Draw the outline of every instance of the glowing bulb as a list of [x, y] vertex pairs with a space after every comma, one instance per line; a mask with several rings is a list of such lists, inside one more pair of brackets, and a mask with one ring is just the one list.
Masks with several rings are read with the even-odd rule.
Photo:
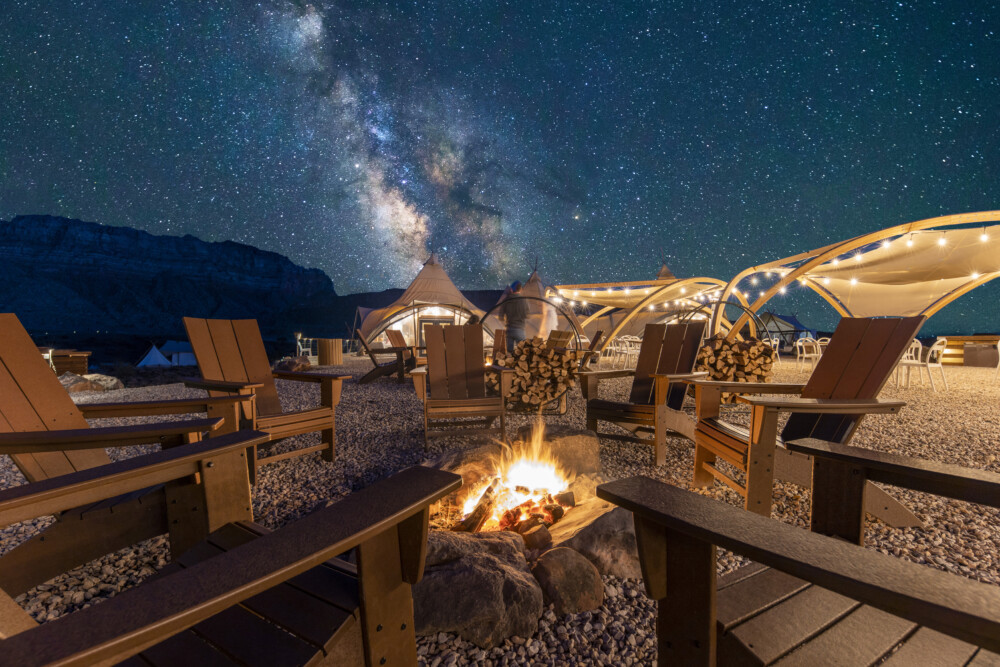
[[914, 243], [912, 236], [908, 238], [906, 242], [907, 247], [912, 247]]
[[648, 308], [649, 308], [650, 311], [655, 310], [655, 304], [650, 304]]
[[786, 293], [786, 289], [783, 285], [779, 290], [779, 293], [784, 294]]
[[856, 285], [858, 283], [858, 279], [854, 277], [853, 276], [850, 280], [850, 284], [852, 285]]
[[857, 253], [854, 255], [854, 259], [859, 262], [861, 261], [862, 257], [861, 253]]
[[979, 278], [980, 276], [981, 275], [977, 272], [973, 272], [970, 277], [974, 280]]
[[760, 293], [759, 291], [759, 298], [763, 298], [765, 294], [762, 290]]
[[946, 241], [943, 235], [940, 239], [939, 237], [938, 244], [940, 246], [944, 246], [946, 245]]
[[982, 242], [987, 242], [989, 238], [988, 234], [985, 231], [980, 235], [979, 240]]
[[681, 287], [681, 294], [686, 294], [686, 288]]
[[828, 278], [824, 278], [823, 281], [824, 285], [829, 285], [830, 283], [830, 279]]
[[554, 297], [553, 300], [555, 303], [559, 304], [563, 303], [563, 298], [561, 297]]
[[758, 280], [755, 275], [754, 277], [752, 277], [750, 282], [751, 282], [752, 285], [756, 285], [758, 284]]
[[629, 289], [631, 288], [626, 288], [624, 289], [624, 293], [626, 296], [630, 295], [631, 290]]
[[588, 304], [588, 302], [586, 301], [582, 301], [581, 304], [582, 306], [586, 307]]
[[890, 245], [890, 241], [887, 239], [886, 239], [882, 241], [881, 246], [884, 248], [888, 248]]
[[832, 265], [834, 266], [838, 266], [839, 264], [839, 260], [838, 258], [834, 258], [832, 261]]
[[573, 294], [574, 298], [575, 297], [579, 295], [579, 293], [578, 291], [574, 291]]

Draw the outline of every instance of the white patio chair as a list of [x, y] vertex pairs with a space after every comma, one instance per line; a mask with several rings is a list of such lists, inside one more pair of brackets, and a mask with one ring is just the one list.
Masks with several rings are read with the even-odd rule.
[[909, 388], [910, 384], [910, 373], [913, 367], [918, 369], [918, 379], [922, 382], [921, 371], [924, 367], [924, 363], [922, 357], [922, 351], [923, 347], [919, 340], [914, 339], [896, 366], [894, 377], [894, 383], [899, 387], [901, 374], [905, 369], [906, 378], [904, 387]]
[[822, 350], [818, 342], [810, 336], [805, 336], [796, 340], [796, 370], [800, 370], [803, 364], [809, 362], [814, 371], [818, 359], [822, 356]]

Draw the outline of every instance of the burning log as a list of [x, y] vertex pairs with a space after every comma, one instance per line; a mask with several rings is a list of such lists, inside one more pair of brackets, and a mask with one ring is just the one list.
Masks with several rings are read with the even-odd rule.
[[566, 508], [575, 507], [575, 495], [573, 491], [568, 491], [557, 494], [553, 497], [554, 502]]
[[460, 522], [451, 529], [457, 532], [477, 532], [490, 517], [492, 515], [495, 502], [495, 489], [497, 482], [493, 482], [482, 495], [473, 510]]
[[[545, 341], [539, 337], [517, 343], [512, 354], [502, 351], [495, 351], [494, 363], [514, 369], [514, 376], [508, 399], [522, 406], [539, 406], [556, 399], [568, 390], [576, 386], [577, 362], [578, 357], [575, 350], [548, 347]], [[488, 373], [487, 378], [487, 386], [493, 389], [499, 389], [499, 379], [496, 373]]]

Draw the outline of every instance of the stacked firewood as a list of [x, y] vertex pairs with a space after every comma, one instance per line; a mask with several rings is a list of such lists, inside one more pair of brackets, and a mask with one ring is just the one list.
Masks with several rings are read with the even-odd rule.
[[720, 333], [706, 340], [698, 354], [696, 370], [707, 371], [713, 380], [745, 382], [767, 382], [772, 375], [774, 356], [774, 349], [759, 339], [751, 338], [740, 340], [726, 340], [725, 335]]
[[[574, 351], [562, 348], [548, 347], [544, 339], [537, 337], [518, 342], [512, 354], [505, 351], [496, 351], [493, 363], [514, 370], [512, 387], [506, 399], [527, 406], [538, 406], [549, 402], [559, 397], [567, 390], [575, 387], [577, 380], [577, 357]], [[499, 386], [499, 376], [495, 373], [487, 373], [487, 387], [497, 390]]]

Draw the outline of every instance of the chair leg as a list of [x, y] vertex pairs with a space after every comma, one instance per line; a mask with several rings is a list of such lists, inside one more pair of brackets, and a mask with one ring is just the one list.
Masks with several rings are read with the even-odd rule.
[[695, 457], [692, 487], [699, 488], [703, 488], [712, 486], [714, 482], [714, 477], [708, 470], [706, 466], [715, 464], [716, 458], [709, 450], [696, 444], [695, 449]]
[[659, 466], [665, 465], [666, 431], [665, 423], [666, 417], [666, 406], [657, 406], [657, 413], [654, 420], [654, 465]]
[[927, 366], [926, 371], [928, 375], [930, 386], [931, 384], [932, 391], [936, 392], [936, 388], [933, 377], [931, 371], [929, 367], [928, 368]]

